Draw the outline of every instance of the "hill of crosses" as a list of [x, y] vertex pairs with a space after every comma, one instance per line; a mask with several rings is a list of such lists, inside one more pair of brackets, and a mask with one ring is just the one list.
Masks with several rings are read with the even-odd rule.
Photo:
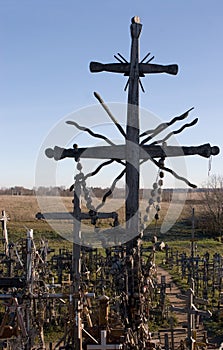
[[[196, 124], [197, 118], [170, 132], [169, 127], [187, 118], [191, 109], [167, 122], [157, 125], [154, 129], [140, 130], [139, 89], [143, 91], [142, 78], [149, 74], [167, 73], [175, 76], [179, 70], [176, 64], [166, 65], [154, 64], [148, 53], [140, 62], [139, 55], [139, 40], [142, 27], [138, 16], [131, 19], [130, 29], [131, 37], [131, 49], [129, 61], [120, 54], [115, 55], [117, 63], [108, 63], [90, 62], [91, 73], [106, 72], [122, 74], [128, 78], [125, 89], [128, 93], [126, 128], [122, 126], [98, 93], [94, 95], [126, 142], [117, 145], [109, 138], [80, 125], [75, 121], [66, 121], [69, 125], [107, 143], [108, 145], [82, 148], [75, 143], [71, 149], [53, 145], [45, 150], [46, 156], [57, 162], [68, 157], [76, 161], [76, 171], [73, 184], [70, 189], [73, 193], [73, 213], [57, 213], [38, 213], [37, 218], [62, 223], [71, 217], [72, 229], [69, 238], [72, 242], [72, 251], [61, 249], [57, 252], [50, 250], [46, 239], [36, 243], [31, 229], [27, 231], [27, 237], [18, 244], [9, 245], [6, 226], [7, 216], [3, 212], [2, 223], [4, 242], [4, 266], [0, 280], [1, 293], [0, 300], [7, 301], [0, 331], [0, 339], [4, 348], [17, 349], [49, 349], [101, 350], [114, 349], [133, 350], [174, 348], [174, 338], [180, 326], [171, 322], [171, 330], [166, 330], [164, 342], [157, 334], [153, 335], [151, 331], [152, 325], [160, 322], [160, 329], [167, 313], [171, 313], [174, 308], [166, 308], [165, 300], [167, 283], [164, 275], [159, 284], [155, 259], [157, 242], [147, 242], [142, 238], [150, 213], [154, 210], [154, 220], [158, 221], [164, 174], [168, 173], [185, 183], [190, 187], [196, 187], [189, 180], [165, 165], [166, 158], [198, 155], [207, 158], [219, 154], [219, 147], [208, 144], [188, 147], [167, 145], [167, 139]], [[203, 340], [199, 344], [196, 337], [195, 316], [210, 317], [209, 310], [200, 310], [194, 305], [195, 301], [193, 281], [192, 276], [187, 297], [187, 307], [183, 309], [175, 308], [175, 311], [183, 311], [187, 316], [186, 332], [182, 331], [181, 343], [175, 345], [185, 349], [194, 349], [200, 345], [207, 349], [208, 343]], [[121, 164], [123, 168], [96, 207], [93, 203], [87, 181], [92, 176], [96, 176], [104, 167], [108, 167], [113, 163]], [[153, 184], [145, 215], [141, 217], [139, 203], [140, 166], [145, 162], [152, 162], [157, 168], [157, 179]], [[125, 178], [126, 193], [124, 226], [120, 224], [118, 213], [114, 211], [106, 212], [101, 210], [121, 178]], [[82, 227], [82, 222], [90, 222], [93, 228], [93, 234], [100, 242], [99, 248], [88, 245]], [[102, 163], [89, 173], [84, 175], [82, 163], [83, 159], [100, 159]], [[47, 327], [56, 330], [53, 341], [47, 343], [45, 338]], [[99, 229], [97, 222], [111, 219], [110, 227]], [[168, 331], [171, 331], [171, 346], [168, 340]], [[166, 135], [159, 139], [159, 135], [167, 131]]]

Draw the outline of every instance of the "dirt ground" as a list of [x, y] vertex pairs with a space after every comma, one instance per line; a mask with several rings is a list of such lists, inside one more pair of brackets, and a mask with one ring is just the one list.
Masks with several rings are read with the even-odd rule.
[[[173, 312], [174, 319], [177, 319], [177, 324], [173, 326], [174, 335], [171, 339], [171, 331], [160, 332], [161, 340], [161, 345], [163, 348], [164, 342], [164, 334], [168, 332], [168, 336], [170, 347], [175, 349], [180, 349], [180, 341], [185, 341], [187, 334], [187, 327], [188, 323], [187, 318], [187, 314], [185, 313]], [[186, 300], [179, 299], [177, 296], [182, 294], [179, 288], [173, 283], [171, 275], [167, 271], [160, 267], [157, 268], [158, 278], [158, 283], [161, 283], [161, 276], [165, 276], [165, 279], [167, 286], [171, 285], [171, 288], [167, 287], [166, 290], [166, 297], [171, 305], [178, 308], [186, 308]], [[196, 339], [201, 348], [204, 345], [205, 333], [202, 323], [198, 323], [196, 331]], [[173, 348], [171, 344], [173, 338], [174, 343]], [[218, 348], [217, 344], [215, 348]]]

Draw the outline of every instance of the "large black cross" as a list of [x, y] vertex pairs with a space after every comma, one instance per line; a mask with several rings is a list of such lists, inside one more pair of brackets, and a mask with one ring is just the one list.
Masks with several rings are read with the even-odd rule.
[[144, 63], [145, 59], [139, 62], [139, 38], [142, 27], [138, 17], [134, 17], [130, 26], [132, 42], [131, 43], [131, 56], [129, 64], [120, 54], [122, 59], [119, 59], [120, 63], [114, 63], [104, 64], [96, 62], [90, 62], [90, 72], [100, 72], [104, 71], [108, 72], [121, 73], [128, 77], [128, 97], [127, 124], [125, 137], [126, 139], [125, 145], [93, 147], [92, 148], [68, 149], [61, 148], [57, 146], [53, 149], [46, 149], [46, 155], [50, 158], [54, 157], [55, 160], [58, 160], [69, 157], [76, 159], [82, 158], [117, 159], [121, 159], [126, 160], [126, 186], [128, 193], [126, 201], [126, 230], [136, 234], [139, 232], [139, 216], [138, 212], [139, 204], [139, 164], [141, 159], [146, 159], [175, 156], [190, 155], [196, 154], [205, 157], [218, 154], [219, 150], [217, 146], [212, 147], [208, 144], [196, 147], [181, 147], [167, 146], [163, 147], [155, 145], [151, 146], [139, 144], [139, 87], [141, 84], [140, 78], [145, 76], [145, 74], [160, 73], [166, 73], [176, 75], [179, 67], [175, 64], [166, 66], [157, 64], [152, 64], [148, 62]]

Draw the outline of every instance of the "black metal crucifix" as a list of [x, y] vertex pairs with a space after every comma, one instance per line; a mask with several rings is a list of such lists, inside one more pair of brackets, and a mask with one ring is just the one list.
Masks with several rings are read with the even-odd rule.
[[[119, 129], [126, 140], [125, 145], [114, 145], [98, 147], [74, 149], [66, 149], [55, 146], [55, 149], [46, 149], [46, 155], [50, 158], [54, 157], [55, 161], [68, 157], [74, 158], [76, 161], [80, 158], [90, 158], [126, 160], [126, 188], [129, 189], [126, 201], [126, 230], [135, 233], [135, 237], [139, 231], [139, 216], [138, 212], [139, 204], [139, 168], [140, 160], [153, 159], [163, 157], [171, 157], [186, 155], [199, 155], [205, 157], [218, 154], [219, 150], [217, 146], [212, 147], [208, 144], [203, 145], [196, 147], [177, 147], [164, 145], [160, 146], [155, 143], [151, 145], [145, 145], [146, 141], [149, 140], [177, 120], [182, 120], [187, 116], [188, 112], [179, 117], [175, 117], [171, 122], [162, 124], [155, 129], [152, 135], [143, 140], [140, 145], [139, 136], [144, 136], [145, 133], [140, 135], [139, 120], [139, 85], [143, 89], [140, 78], [145, 76], [145, 74], [162, 73], [166, 73], [176, 75], [179, 67], [175, 64], [166, 66], [157, 64], [150, 64], [152, 58], [145, 62], [149, 54], [141, 61], [139, 61], [139, 38], [143, 24], [140, 24], [139, 17], [132, 18], [131, 28], [131, 36], [132, 40], [131, 47], [131, 55], [130, 64], [122, 55], [114, 56], [118, 59], [119, 63], [114, 63], [104, 64], [96, 62], [90, 62], [90, 72], [100, 72], [104, 71], [108, 72], [121, 73], [129, 77], [126, 86], [128, 86], [128, 98], [127, 121], [126, 134], [119, 124]], [[95, 95], [105, 109], [105, 105], [97, 94]], [[190, 124], [186, 124], [186, 126], [193, 126], [197, 121], [197, 119]], [[78, 125], [73, 122], [76, 127]], [[72, 122], [67, 123], [72, 124]]]

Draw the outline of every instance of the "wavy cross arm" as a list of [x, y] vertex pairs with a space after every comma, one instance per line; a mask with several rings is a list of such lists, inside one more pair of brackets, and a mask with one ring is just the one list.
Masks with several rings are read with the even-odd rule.
[[152, 158], [151, 157], [151, 161], [158, 167], [165, 171], [170, 173], [176, 178], [179, 180], [180, 180], [186, 183], [189, 187], [196, 188], [197, 188], [197, 186], [188, 181], [185, 177], [179, 175], [174, 171], [171, 169], [164, 166], [160, 167], [160, 166], [159, 162]]
[[103, 108], [107, 113], [110, 118], [116, 126], [121, 134], [126, 138], [126, 134], [122, 127], [118, 122], [111, 112], [108, 107], [100, 96], [97, 92], [94, 92], [94, 95], [97, 99]]
[[75, 126], [78, 129], [84, 131], [88, 133], [92, 136], [96, 138], [98, 138], [102, 139], [108, 143], [110, 145], [115, 145], [112, 141], [103, 135], [96, 133], [93, 132], [93, 131], [86, 127], [82, 126], [81, 126], [77, 123], [73, 121], [66, 121], [67, 124]]
[[173, 135], [179, 134], [181, 132], [185, 129], [189, 127], [193, 126], [198, 122], [198, 118], [195, 118], [192, 122], [184, 124], [183, 126], [178, 129], [171, 132], [162, 139], [155, 141], [149, 145], [154, 145], [165, 142], [166, 141]]
[[95, 176], [103, 167], [111, 164], [115, 161], [123, 165], [125, 165], [125, 163], [123, 161], [115, 159], [110, 159], [112, 160], [108, 160], [108, 161], [101, 164], [93, 171], [85, 175], [84, 178], [85, 180], [89, 177]]
[[145, 139], [141, 142], [142, 145], [149, 141], [161, 132], [165, 130], [168, 127], [174, 124], [175, 122], [184, 120], [189, 114], [190, 111], [194, 109], [193, 107], [192, 107], [184, 113], [182, 115], [174, 117], [170, 122], [162, 123], [155, 128], [156, 129], [148, 130], [146, 131], [141, 134], [140, 133], [140, 137], [146, 136], [147, 135], [151, 135]]
[[107, 197], [109, 197], [113, 192], [115, 188], [116, 184], [124, 175], [126, 171], [126, 169], [123, 169], [123, 170], [115, 179], [112, 184], [110, 188], [105, 194], [102, 199], [101, 203], [96, 207], [96, 211], [97, 211], [102, 207], [103, 207], [106, 201]]

